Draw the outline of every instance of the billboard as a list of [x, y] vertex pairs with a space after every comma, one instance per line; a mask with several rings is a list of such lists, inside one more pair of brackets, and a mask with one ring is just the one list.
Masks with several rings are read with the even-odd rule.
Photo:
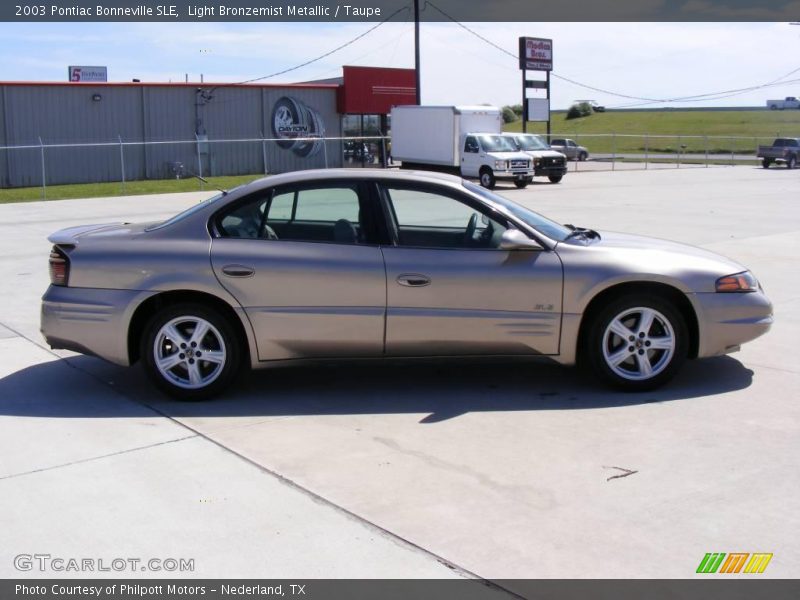
[[519, 51], [520, 69], [524, 70], [547, 71], [552, 71], [553, 67], [552, 44], [552, 39], [521, 37], [519, 39]]
[[534, 122], [545, 122], [550, 120], [550, 100], [546, 98], [527, 98], [527, 120]]
[[68, 80], [71, 82], [107, 82], [107, 67], [103, 66], [68, 66]]

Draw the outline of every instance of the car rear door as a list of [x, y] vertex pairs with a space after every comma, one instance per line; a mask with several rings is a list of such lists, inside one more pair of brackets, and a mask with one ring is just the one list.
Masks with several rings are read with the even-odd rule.
[[504, 217], [467, 196], [445, 186], [387, 183], [382, 186], [382, 205], [392, 225], [394, 244], [382, 247], [386, 266], [387, 288], [386, 354], [392, 356], [495, 354], [556, 354], [559, 346], [563, 276], [560, 258], [552, 251], [501, 250], [498, 246], [503, 231], [510, 225]]
[[212, 242], [211, 259], [214, 271], [220, 282], [242, 305], [254, 329], [260, 360], [345, 356], [377, 356], [383, 353], [385, 297], [385, 270], [381, 251], [375, 240], [374, 215], [366, 186], [356, 180], [330, 180], [284, 186], [256, 193], [225, 209], [213, 220], [216, 236]]

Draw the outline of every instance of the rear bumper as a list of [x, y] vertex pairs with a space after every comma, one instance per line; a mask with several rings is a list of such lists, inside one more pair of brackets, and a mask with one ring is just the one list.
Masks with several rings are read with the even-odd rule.
[[737, 351], [741, 344], [748, 342], [764, 334], [771, 328], [773, 321], [773, 305], [762, 291], [749, 293], [697, 293], [688, 296], [694, 307], [697, 315], [699, 334], [698, 357], [716, 356]]
[[130, 364], [127, 340], [128, 325], [136, 307], [154, 292], [63, 287], [51, 285], [42, 298], [40, 330], [48, 344], [55, 349], [64, 349], [97, 356], [125, 367]]

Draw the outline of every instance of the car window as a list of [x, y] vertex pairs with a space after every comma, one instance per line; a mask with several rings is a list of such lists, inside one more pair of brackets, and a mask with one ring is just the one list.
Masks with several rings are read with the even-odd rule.
[[338, 184], [329, 186], [295, 187], [282, 188], [266, 192], [263, 197], [253, 197], [222, 213], [217, 219], [218, 229], [223, 237], [269, 240], [323, 242], [354, 244], [362, 243], [365, 237], [360, 218], [360, 202], [357, 184]]
[[485, 152], [515, 152], [517, 149], [514, 143], [507, 137], [500, 135], [481, 135], [479, 138], [481, 146]]
[[386, 186], [385, 191], [394, 219], [397, 232], [397, 242], [399, 246], [435, 248], [499, 248], [501, 234], [507, 229], [505, 220], [492, 218], [455, 197], [434, 191], [396, 186]]
[[569, 142], [568, 140], [568, 146], [571, 147], [576, 147], [576, 143], [574, 141], [570, 140]]
[[479, 152], [479, 148], [478, 143], [476, 138], [472, 136], [468, 136], [465, 141], [464, 152], [469, 153], [475, 153]]
[[555, 145], [564, 146], [565, 144], [563, 139], [553, 139], [551, 143], [551, 145]]

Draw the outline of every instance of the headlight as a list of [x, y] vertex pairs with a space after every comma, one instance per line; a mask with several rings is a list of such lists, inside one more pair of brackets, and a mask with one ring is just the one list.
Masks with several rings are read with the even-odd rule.
[[716, 292], [753, 292], [757, 290], [759, 286], [758, 282], [754, 276], [748, 271], [739, 273], [722, 277], [716, 281]]
[[505, 161], [500, 160], [496, 160], [495, 163], [495, 169], [502, 170], [506, 168], [506, 164]]
[[542, 162], [541, 159], [537, 158], [536, 157], [533, 161], [534, 166], [537, 166]]

